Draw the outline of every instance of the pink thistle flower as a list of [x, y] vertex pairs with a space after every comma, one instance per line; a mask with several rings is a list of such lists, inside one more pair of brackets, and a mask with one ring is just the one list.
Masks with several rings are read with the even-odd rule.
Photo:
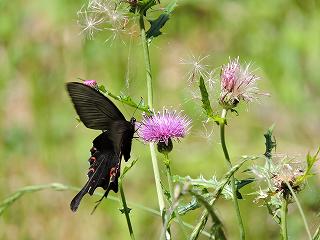
[[261, 94], [255, 83], [261, 78], [258, 76], [254, 75], [252, 71], [250, 71], [250, 64], [248, 64], [244, 67], [240, 65], [239, 61], [239, 57], [235, 58], [236, 59], [231, 59], [227, 65], [222, 66], [220, 77], [221, 79], [221, 85], [220, 104], [229, 109], [236, 107], [238, 103], [242, 100], [246, 102], [251, 102], [257, 99], [257, 95]]
[[[165, 152], [170, 152], [172, 149], [172, 143], [171, 139], [175, 139], [178, 140], [186, 136], [190, 128], [191, 120], [185, 116], [181, 114], [181, 112], [174, 111], [170, 111], [164, 108], [163, 111], [159, 112], [152, 116], [148, 116], [144, 115], [140, 127], [138, 131], [139, 136], [146, 142], [154, 142], [158, 143], [158, 150], [161, 152], [159, 148]], [[166, 145], [170, 149], [163, 149]]]
[[87, 80], [83, 81], [83, 83], [84, 84], [91, 87], [95, 89], [98, 89], [98, 85], [96, 81], [97, 80]]

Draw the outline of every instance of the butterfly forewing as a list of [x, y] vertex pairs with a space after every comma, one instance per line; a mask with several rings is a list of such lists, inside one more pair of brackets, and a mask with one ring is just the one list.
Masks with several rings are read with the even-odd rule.
[[77, 113], [82, 121], [86, 127], [93, 129], [100, 130], [106, 130], [110, 125], [113, 121], [120, 120], [126, 121], [123, 115], [115, 105], [106, 97], [103, 94], [89, 86], [76, 82], [70, 82], [66, 84], [67, 90], [71, 98]]

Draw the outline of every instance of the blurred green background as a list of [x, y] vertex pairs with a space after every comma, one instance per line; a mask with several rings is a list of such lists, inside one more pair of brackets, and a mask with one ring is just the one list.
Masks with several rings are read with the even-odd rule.
[[[213, 128], [213, 135], [206, 139], [202, 122], [205, 118], [198, 102], [193, 100], [186, 77], [186, 71], [179, 61], [194, 55], [208, 56], [207, 62], [215, 70], [229, 58], [239, 56], [243, 62], [252, 62], [263, 80], [258, 83], [262, 91], [270, 93], [271, 97], [262, 97], [259, 103], [239, 107], [239, 116], [231, 115], [227, 129], [227, 141], [233, 162], [244, 154], [260, 154], [264, 152], [263, 132], [274, 122], [278, 153], [299, 154], [303, 159], [308, 151], [313, 151], [319, 146], [320, 72], [320, 15], [319, 2], [310, 0], [228, 1], [185, 0], [180, 2], [170, 20], [163, 30], [165, 34], [153, 41], [150, 47], [155, 93], [155, 107], [159, 109], [165, 106], [184, 110], [193, 120], [193, 127], [190, 135], [180, 143], [175, 143], [172, 159], [172, 170], [174, 174], [210, 177], [214, 174], [220, 176], [227, 170], [222, 155], [217, 128]], [[103, 42], [108, 38], [108, 32], [101, 32], [94, 41], [86, 40], [77, 24], [77, 12], [85, 2], [73, 0], [40, 1], [2, 0], [0, 4], [0, 158], [0, 201], [20, 187], [27, 185], [60, 182], [67, 185], [82, 186], [86, 180], [87, 160], [92, 139], [100, 133], [77, 125], [75, 112], [63, 84], [68, 81], [77, 81], [78, 77], [85, 79], [96, 79], [114, 93], [126, 93], [139, 100], [140, 96], [146, 97], [144, 64], [138, 35], [131, 40], [125, 39], [126, 45], [116, 41], [111, 46]], [[70, 191], [59, 192], [45, 190], [25, 196], [9, 208], [0, 219], [0, 239], [129, 239], [124, 218], [119, 211], [119, 203], [109, 200], [104, 201], [94, 215], [89, 215], [98, 197], [85, 197], [77, 213], [71, 213], [69, 203], [75, 193]], [[140, 142], [134, 140], [132, 158], [139, 158], [138, 162], [125, 178], [124, 186], [127, 200], [157, 209], [157, 202], [148, 147]], [[254, 196], [246, 196], [240, 203], [248, 239], [278, 239], [279, 228], [263, 208], [252, 203]], [[160, 218], [147, 212], [134, 208], [132, 212], [132, 220], [137, 239], [157, 239], [161, 230]], [[299, 196], [313, 232], [320, 221], [318, 217], [320, 196], [318, 175], [310, 180], [306, 188]], [[237, 239], [238, 234], [232, 203], [220, 200], [217, 211], [223, 222], [229, 239]], [[296, 206], [290, 204], [289, 235], [294, 239], [306, 239], [306, 234]], [[195, 223], [200, 211], [196, 211], [183, 219], [191, 224]], [[128, 119], [135, 110], [117, 103]], [[245, 188], [244, 193], [252, 192], [255, 186]], [[183, 239], [178, 231], [176, 239]]]

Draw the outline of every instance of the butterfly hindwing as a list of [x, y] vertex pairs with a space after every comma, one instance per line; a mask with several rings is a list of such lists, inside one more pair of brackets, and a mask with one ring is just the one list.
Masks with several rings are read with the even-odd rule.
[[89, 159], [90, 167], [88, 173], [88, 181], [78, 194], [74, 197], [70, 204], [71, 210], [75, 212], [77, 209], [84, 195], [88, 193], [92, 195], [97, 187], [102, 187], [106, 192], [105, 197], [111, 189], [115, 192], [119, 191], [118, 190], [118, 179], [120, 172], [120, 162], [119, 155], [113, 150], [112, 145], [109, 141], [105, 138], [106, 134], [102, 132], [94, 141], [94, 145], [91, 151], [92, 155]]
[[71, 98], [77, 113], [82, 121], [86, 127], [93, 129], [100, 130], [106, 130], [111, 122], [118, 120], [126, 121], [123, 115], [119, 110], [114, 104], [114, 103], [97, 90], [91, 87], [81, 83], [75, 82], [70, 82], [66, 84], [67, 90]]
[[123, 156], [126, 162], [130, 157], [130, 156], [132, 141], [134, 133], [134, 126], [135, 125], [130, 122], [126, 121], [114, 121], [116, 122], [112, 122], [110, 129], [106, 131], [109, 137], [109, 138], [112, 142], [115, 150], [119, 155], [121, 160], [122, 156]]

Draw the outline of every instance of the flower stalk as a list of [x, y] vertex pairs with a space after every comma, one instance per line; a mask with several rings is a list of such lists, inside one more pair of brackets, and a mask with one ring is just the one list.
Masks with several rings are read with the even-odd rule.
[[165, 163], [167, 179], [168, 183], [169, 190], [171, 198], [171, 206], [173, 209], [174, 214], [178, 221], [178, 223], [184, 235], [185, 239], [187, 239], [187, 234], [185, 230], [183, 222], [177, 210], [178, 200], [178, 196], [175, 196], [172, 180], [172, 177], [170, 165], [170, 160], [168, 154], [164, 154], [165, 158], [164, 164]]
[[[144, 18], [143, 14], [140, 14], [139, 25], [140, 29], [141, 39], [143, 49], [145, 65], [146, 75], [147, 86], [148, 100], [148, 104], [150, 109], [153, 109], [153, 94], [152, 81], [151, 68], [149, 50], [146, 34], [144, 22]], [[165, 205], [160, 179], [159, 169], [156, 155], [155, 146], [153, 142], [149, 143], [152, 163], [154, 173], [157, 195], [160, 212], [163, 216], [164, 208], [165, 210]]]
[[282, 240], [288, 240], [287, 227], [287, 219], [288, 205], [288, 201], [287, 197], [283, 196], [281, 210], [281, 230]]
[[[234, 175], [232, 175], [231, 178], [231, 185], [233, 194], [233, 198], [234, 206], [236, 213], [239, 226], [240, 238], [241, 240], [245, 239], [245, 233], [242, 218], [240, 212], [240, 210], [236, 193], [236, 188]], [[225, 130], [226, 120], [227, 110], [225, 109], [223, 109], [221, 114], [221, 118], [224, 120], [220, 123], [220, 133], [221, 143], [225, 158], [229, 166], [229, 170], [231, 170], [233, 166], [232, 165], [227, 148], [225, 138]]]
[[121, 212], [125, 214], [127, 224], [129, 232], [131, 239], [131, 240], [135, 240], [134, 234], [130, 218], [130, 214], [129, 216], [131, 210], [127, 205], [125, 195], [123, 189], [122, 183], [122, 179], [120, 179], [119, 182], [119, 186], [121, 199], [123, 208], [122, 207]]
[[311, 235], [311, 233], [305, 216], [304, 212], [298, 199], [291, 185], [289, 184], [291, 183], [286, 182], [287, 187], [289, 188], [290, 192], [294, 199], [296, 203], [298, 208], [304, 224], [306, 231], [308, 235], [308, 239], [311, 240], [313, 239]]

